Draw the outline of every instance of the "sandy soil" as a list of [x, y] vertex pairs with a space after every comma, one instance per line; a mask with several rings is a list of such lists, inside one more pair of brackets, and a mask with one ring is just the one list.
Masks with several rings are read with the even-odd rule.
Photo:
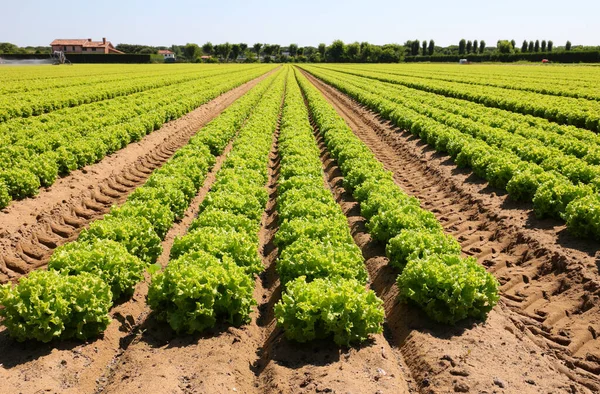
[[80, 169], [63, 178], [58, 179], [51, 187], [41, 190], [39, 195], [33, 198], [15, 201], [0, 212], [0, 283], [12, 281], [34, 269], [44, 266], [55, 248], [76, 238], [81, 230], [91, 222], [103, 216], [113, 204], [121, 204], [134, 189], [143, 184], [152, 172], [163, 164], [202, 127], [268, 75], [268, 73], [222, 95], [182, 117], [166, 124], [160, 129], [148, 135], [140, 141], [129, 145], [123, 149], [105, 158], [100, 162]]
[[[311, 77], [311, 81], [321, 90], [356, 133], [395, 176], [395, 180], [406, 192], [419, 198], [425, 208], [434, 212], [447, 231], [461, 242], [464, 254], [476, 256], [502, 283], [502, 302], [484, 325], [462, 328], [460, 335], [445, 332], [440, 328], [427, 327], [427, 323], [410, 323], [425, 326], [427, 330], [406, 330], [388, 316], [390, 325], [396, 324], [393, 333], [402, 332], [397, 341], [415, 377], [424, 376], [423, 362], [430, 367], [427, 381], [449, 382], [458, 379], [451, 369], [440, 367], [444, 354], [436, 354], [435, 349], [448, 353], [454, 348], [459, 349], [462, 343], [469, 352], [469, 360], [479, 359], [481, 364], [475, 366], [477, 381], [493, 383], [493, 377], [499, 377], [521, 391], [539, 392], [545, 384], [548, 390], [571, 391], [567, 376], [576, 388], [598, 390], [598, 361], [600, 342], [597, 338], [598, 324], [598, 245], [570, 238], [558, 223], [541, 222], [532, 218], [530, 205], [512, 203], [498, 190], [492, 189], [466, 171], [459, 171], [448, 157], [438, 155], [408, 133], [396, 129], [336, 90]], [[385, 257], [369, 265], [373, 269], [383, 270], [381, 276], [389, 279], [394, 273], [385, 271]], [[394, 302], [394, 284], [390, 282], [380, 290], [387, 292], [390, 305]], [[486, 386], [474, 382], [470, 386], [482, 389]], [[411, 361], [417, 348], [422, 355]], [[469, 373], [469, 380], [475, 380], [474, 373]], [[406, 312], [396, 314], [406, 319]], [[526, 381], [531, 379], [536, 382], [535, 386]]]

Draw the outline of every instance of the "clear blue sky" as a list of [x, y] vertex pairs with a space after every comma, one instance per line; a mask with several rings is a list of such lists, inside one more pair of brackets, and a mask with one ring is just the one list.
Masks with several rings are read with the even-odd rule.
[[499, 39], [515, 39], [519, 45], [525, 39], [553, 40], [555, 45], [563, 45], [568, 38], [575, 45], [600, 45], [600, 0], [507, 0], [503, 1], [467, 0], [426, 0], [409, 2], [396, 0], [347, 0], [343, 1], [311, 0], [293, 2], [282, 0], [255, 1], [227, 0], [204, 1], [200, 0], [94, 0], [90, 1], [58, 0], [6, 0], [1, 8], [3, 17], [0, 22], [0, 42], [11, 42], [21, 46], [48, 45], [54, 38], [92, 38], [96, 40], [106, 36], [114, 44], [122, 43], [160, 45], [213, 42], [245, 42], [251, 45], [256, 42], [281, 44], [297, 43], [301, 46], [316, 45], [321, 42], [330, 43], [335, 39], [341, 39], [345, 42], [368, 41], [375, 44], [402, 43], [409, 39], [434, 39], [437, 45], [457, 44], [461, 38], [484, 40], [492, 46]]

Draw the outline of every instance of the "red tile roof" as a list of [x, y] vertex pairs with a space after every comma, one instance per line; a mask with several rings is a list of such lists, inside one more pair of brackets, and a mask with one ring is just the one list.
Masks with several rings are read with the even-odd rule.
[[173, 54], [175, 53], [169, 50], [158, 50], [158, 54], [162, 55], [167, 54]]
[[114, 48], [114, 47], [110, 41], [93, 41], [90, 39], [55, 39], [49, 46], [81, 46], [85, 48], [102, 48], [104, 53], [124, 54], [124, 53]]

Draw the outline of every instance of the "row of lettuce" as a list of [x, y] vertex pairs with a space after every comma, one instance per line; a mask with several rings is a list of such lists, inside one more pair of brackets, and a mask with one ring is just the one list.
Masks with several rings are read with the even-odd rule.
[[200, 206], [200, 213], [191, 225], [187, 234], [176, 239], [171, 250], [170, 261], [164, 271], [154, 276], [148, 294], [148, 303], [158, 319], [168, 322], [175, 331], [191, 333], [213, 327], [217, 321], [225, 321], [231, 324], [240, 325], [249, 321], [252, 308], [256, 303], [253, 297], [254, 287], [254, 275], [264, 270], [259, 254], [260, 244], [258, 234], [269, 197], [266, 186], [268, 179], [269, 155], [278, 121], [285, 85], [284, 73], [281, 72], [240, 131], [227, 158], [218, 172], [214, 183]]
[[0, 125], [0, 208], [7, 206], [11, 201], [37, 195], [40, 186], [51, 186], [59, 176], [65, 175], [74, 170], [99, 161], [107, 155], [119, 150], [149, 133], [160, 128], [164, 123], [180, 117], [221, 94], [265, 73], [270, 67], [238, 69], [217, 72], [192, 81], [93, 104], [58, 111], [37, 117], [10, 121]]
[[[35, 116], [54, 111], [62, 108], [73, 107], [114, 98], [161, 87], [174, 85], [205, 78], [215, 73], [215, 69], [210, 67], [166, 74], [146, 73], [143, 68], [139, 79], [134, 75], [122, 74], [120, 78], [111, 80], [107, 78], [97, 80], [95, 84], [86, 84], [84, 88], [70, 85], [40, 90], [29, 90], [27, 81], [21, 81], [22, 90], [14, 93], [7, 93], [0, 95], [0, 123], [13, 118]], [[221, 69], [216, 72], [223, 72]]]
[[325, 184], [319, 150], [313, 135], [306, 106], [294, 73], [290, 73], [283, 112], [279, 141], [280, 168], [277, 190], [277, 209], [279, 217], [279, 228], [275, 235], [274, 241], [279, 251], [276, 267], [284, 291], [280, 302], [275, 305], [275, 315], [279, 324], [283, 327], [286, 337], [301, 342], [333, 336], [334, 341], [339, 345], [360, 342], [368, 338], [369, 334], [381, 332], [384, 315], [383, 304], [373, 291], [366, 289], [367, 275], [362, 254], [351, 236], [346, 217]]
[[88, 64], [72, 68], [51, 68], [45, 67], [22, 69], [11, 69], [14, 73], [8, 73], [8, 69], [3, 69], [2, 82], [0, 89], [0, 94], [24, 94], [46, 90], [52, 90], [69, 87], [94, 87], [99, 84], [118, 84], [125, 81], [142, 81], [151, 78], [163, 78], [171, 75], [200, 74], [215, 69], [217, 65], [207, 65], [200, 69], [195, 65], [183, 64], [172, 67], [159, 67], [155, 65], [99, 64]]
[[0, 287], [0, 316], [10, 335], [21, 341], [31, 339], [47, 342], [56, 338], [64, 339], [73, 337], [83, 339], [94, 336], [104, 331], [110, 322], [109, 311], [115, 301], [131, 296], [137, 283], [143, 279], [146, 268], [154, 272], [158, 268], [155, 264], [162, 251], [161, 241], [176, 220], [180, 219], [202, 185], [207, 174], [215, 163], [215, 156], [220, 155], [276, 77], [270, 76], [245, 95], [199, 132], [163, 166], [152, 174], [146, 184], [134, 191], [123, 206], [113, 208], [102, 220], [98, 220], [81, 233], [77, 241], [63, 245], [55, 250], [49, 262], [47, 271], [39, 270], [21, 279], [16, 286], [6, 285]]
[[[300, 342], [331, 337], [339, 346], [363, 341], [371, 334], [381, 332], [385, 314], [382, 301], [367, 287], [368, 275], [360, 248], [354, 243], [345, 215], [325, 182], [319, 150], [309, 119], [310, 111], [327, 148], [344, 174], [344, 185], [360, 203], [361, 214], [367, 218], [367, 227], [373, 238], [385, 244], [390, 263], [400, 272], [397, 281], [401, 297], [418, 305], [435, 321], [451, 324], [465, 318], [484, 318], [498, 301], [498, 282], [471, 258], [460, 258], [461, 246], [444, 232], [432, 213], [420, 209], [419, 201], [404, 194], [372, 154], [310, 83], [296, 71], [270, 76], [207, 126], [159, 170], [120, 207], [114, 207], [104, 219], [93, 223], [76, 241], [58, 248], [51, 258], [48, 271], [35, 271], [14, 286], [6, 285], [0, 288], [0, 315], [10, 334], [19, 340], [34, 339], [46, 342], [55, 338], [89, 338], [105, 330], [110, 320], [108, 312], [115, 300], [129, 297], [149, 266], [153, 272], [147, 302], [157, 318], [167, 322], [176, 332], [202, 332], [222, 320], [237, 326], [248, 322], [254, 304], [254, 276], [262, 271], [259, 233], [269, 197], [269, 157], [280, 115], [278, 144], [277, 203], [279, 226], [273, 241], [280, 253], [275, 265], [283, 290], [281, 299], [275, 306], [274, 315], [288, 338]], [[182, 217], [216, 159], [239, 130], [231, 149], [187, 234], [174, 240], [169, 262], [163, 272], [155, 263], [162, 252], [161, 241], [174, 222]]]
[[386, 171], [368, 148], [352, 131], [312, 84], [304, 76], [297, 74], [300, 84], [307, 98], [310, 111], [330, 153], [336, 161], [344, 177], [344, 186], [359, 203], [361, 214], [367, 219], [366, 228], [374, 239], [385, 244], [390, 264], [400, 271], [397, 281], [400, 297], [413, 302], [420, 307], [435, 321], [452, 324], [464, 318], [484, 318], [498, 301], [498, 281], [471, 257], [465, 259], [460, 256], [461, 248], [457, 241], [443, 232], [443, 228], [432, 213], [421, 208], [418, 200], [405, 194], [395, 183], [390, 172]]
[[475, 102], [488, 106], [540, 117], [562, 124], [572, 125], [594, 131], [600, 131], [600, 102], [596, 100], [590, 100], [582, 98], [562, 97], [542, 94], [526, 91], [505, 89], [493, 86], [473, 85], [456, 82], [429, 79], [415, 76], [405, 76], [359, 69], [355, 66], [324, 66], [334, 68], [344, 73], [361, 76], [380, 81], [403, 85], [411, 88]]
[[487, 66], [483, 68], [466, 70], [462, 68], [458, 68], [453, 65], [429, 65], [425, 68], [421, 65], [417, 66], [411, 65], [389, 65], [372, 65], [370, 71], [375, 71], [393, 75], [399, 75], [451, 82], [456, 82], [464, 84], [490, 86], [507, 89], [528, 91], [542, 94], [596, 100], [600, 100], [600, 94], [594, 78], [598, 77], [594, 69], [587, 67], [561, 67], [556, 75], [549, 73], [547, 67], [535, 69], [530, 67], [524, 68], [509, 68], [499, 69], [503, 66]]
[[[455, 115], [457, 103], [437, 104], [433, 98], [408, 95], [404, 96], [388, 84], [341, 73], [326, 72], [311, 66], [309, 71], [390, 120], [397, 126], [418, 136], [439, 152], [449, 154], [459, 166], [472, 168], [475, 174], [485, 179], [493, 186], [506, 190], [511, 198], [517, 200], [532, 201], [535, 214], [538, 218], [551, 217], [565, 220], [570, 231], [578, 236], [600, 238], [600, 168], [598, 164], [598, 140], [586, 139], [579, 149], [560, 148], [558, 143], [553, 146], [550, 139], [544, 139], [541, 134], [552, 134], [552, 130], [530, 131], [524, 128], [519, 131], [503, 128], [503, 119], [473, 115], [466, 104], [461, 115]], [[565, 142], [571, 136], [567, 132]], [[554, 140], [559, 141], [561, 137], [557, 135]], [[584, 132], [574, 135], [583, 136]]]

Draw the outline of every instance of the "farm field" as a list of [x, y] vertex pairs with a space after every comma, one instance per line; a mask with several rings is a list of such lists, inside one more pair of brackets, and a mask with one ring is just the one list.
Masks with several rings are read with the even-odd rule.
[[600, 92], [600, 69], [581, 66], [503, 66], [323, 64], [255, 65], [0, 67], [0, 284], [0, 392], [122, 393], [151, 392], [202, 393], [445, 393], [450, 392], [591, 393], [600, 391]]

